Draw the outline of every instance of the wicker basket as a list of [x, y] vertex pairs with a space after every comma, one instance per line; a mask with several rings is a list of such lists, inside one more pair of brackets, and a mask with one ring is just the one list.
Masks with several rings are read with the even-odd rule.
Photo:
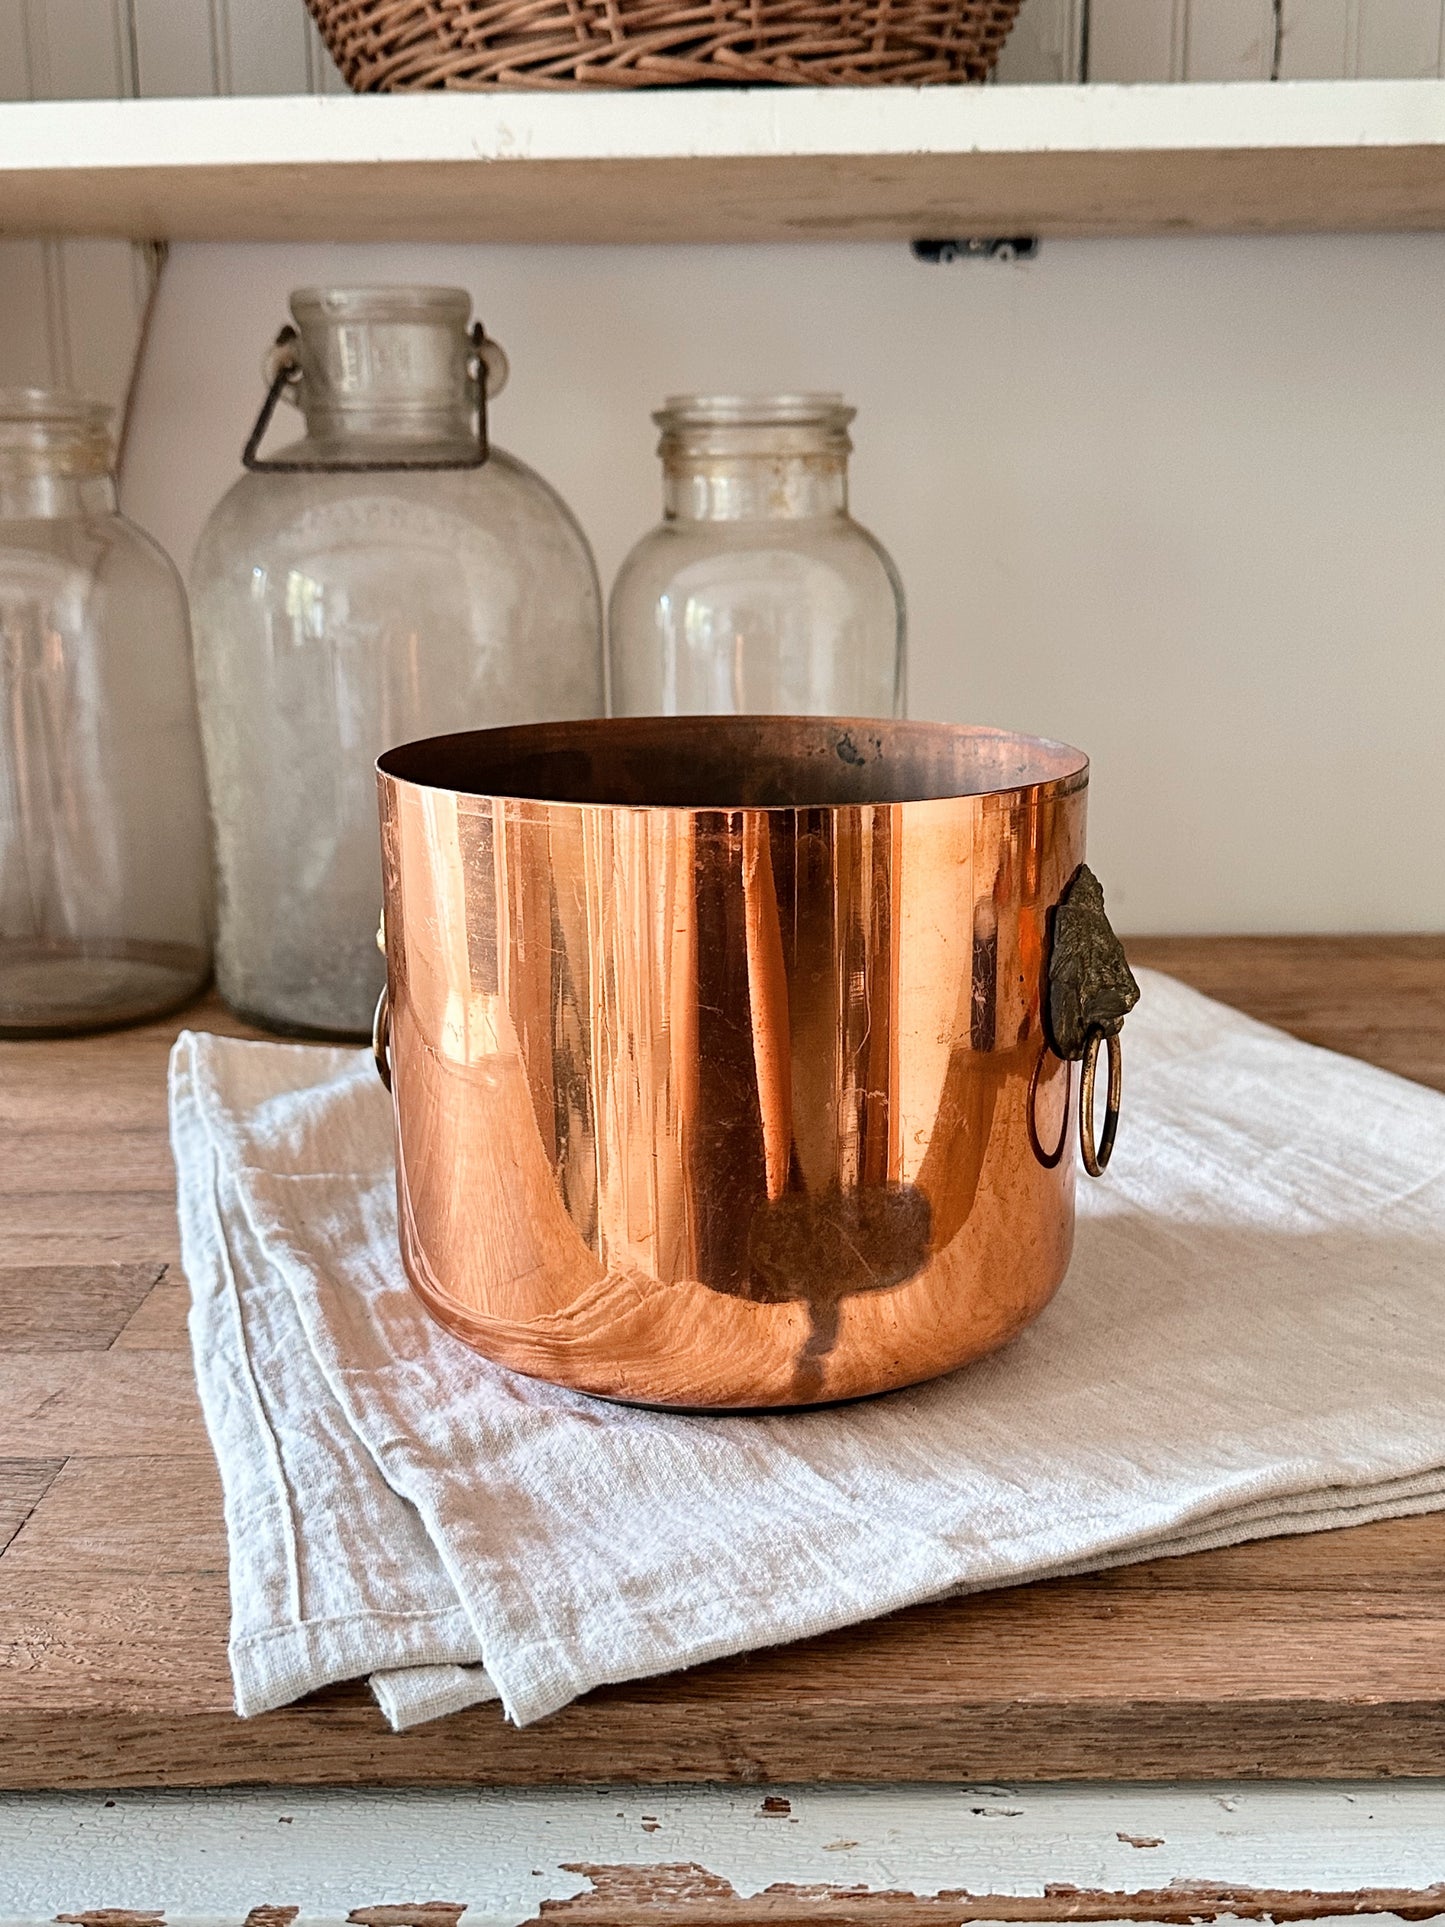
[[711, 84], [874, 85], [982, 81], [991, 69], [1014, 21], [1021, 0], [697, 0], [402, 0], [305, 0], [348, 85], [356, 91], [613, 88]]

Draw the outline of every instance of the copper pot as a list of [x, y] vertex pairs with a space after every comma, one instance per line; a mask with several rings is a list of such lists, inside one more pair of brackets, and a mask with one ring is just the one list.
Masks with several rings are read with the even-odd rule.
[[[1118, 1112], [1118, 1028], [1137, 994], [1083, 858], [1088, 759], [1070, 747], [982, 728], [818, 718], [697, 718], [546, 724], [437, 738], [393, 750], [379, 760], [389, 989], [378, 1012], [378, 1062], [394, 1093], [402, 1256], [414, 1289], [445, 1327], [506, 1367], [612, 1398], [694, 1408], [792, 1407], [880, 1392], [945, 1372], [1002, 1344], [1039, 1313], [1065, 1275], [1073, 1232], [1073, 1062], [1084, 1063], [1086, 1162], [1102, 1169]], [[1102, 1045], [1110, 1056], [1104, 1133], [1093, 1143], [1092, 1073]]]

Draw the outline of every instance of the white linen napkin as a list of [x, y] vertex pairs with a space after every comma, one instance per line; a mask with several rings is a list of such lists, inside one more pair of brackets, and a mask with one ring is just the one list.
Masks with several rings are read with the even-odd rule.
[[238, 1712], [252, 1715], [339, 1679], [367, 1674], [390, 1721], [403, 1726], [496, 1694], [517, 1723], [541, 1718], [592, 1687], [814, 1634], [938, 1596], [1239, 1541], [1445, 1507], [1445, 1096], [1285, 1037], [1154, 973], [1141, 973], [1145, 996], [1127, 1025], [1125, 1103], [1116, 1157], [1101, 1184], [1080, 1177], [1077, 1249], [1066, 1284], [1038, 1322], [1001, 1352], [948, 1378], [886, 1398], [797, 1416], [708, 1418], [625, 1409], [522, 1378], [482, 1360], [432, 1323], [409, 1291], [397, 1256], [390, 1109], [367, 1052], [248, 1042], [183, 1032], [171, 1058], [171, 1117], [197, 1379], [224, 1486], [232, 1597], [231, 1658]]

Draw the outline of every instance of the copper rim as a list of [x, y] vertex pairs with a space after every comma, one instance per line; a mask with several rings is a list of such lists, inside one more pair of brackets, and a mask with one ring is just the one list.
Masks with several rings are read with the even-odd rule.
[[[1086, 789], [1090, 762], [1084, 753], [1062, 742], [989, 727], [852, 718], [751, 716], [599, 719], [450, 733], [395, 746], [376, 761], [377, 774], [392, 781], [499, 801], [566, 807], [765, 811], [928, 802], [1031, 793], [1043, 799]], [[965, 774], [970, 753], [977, 767], [973, 781]]]

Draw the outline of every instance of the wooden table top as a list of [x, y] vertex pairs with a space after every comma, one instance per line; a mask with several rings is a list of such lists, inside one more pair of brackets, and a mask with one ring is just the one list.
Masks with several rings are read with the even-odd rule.
[[[382, 1784], [1110, 1778], [1445, 1774], [1445, 1515], [1271, 1541], [917, 1608], [844, 1633], [597, 1692], [530, 1729], [508, 1729], [494, 1704], [392, 1736], [360, 1683], [245, 1723], [234, 1718], [226, 1659], [226, 1552], [218, 1481], [193, 1391], [165, 1124], [164, 1067], [176, 1021], [90, 1039], [0, 1045], [0, 1788], [305, 1783]], [[1303, 1036], [1445, 1089], [1445, 937], [1135, 940], [1130, 954]], [[184, 1021], [240, 1032], [215, 1003], [205, 1003]]]

